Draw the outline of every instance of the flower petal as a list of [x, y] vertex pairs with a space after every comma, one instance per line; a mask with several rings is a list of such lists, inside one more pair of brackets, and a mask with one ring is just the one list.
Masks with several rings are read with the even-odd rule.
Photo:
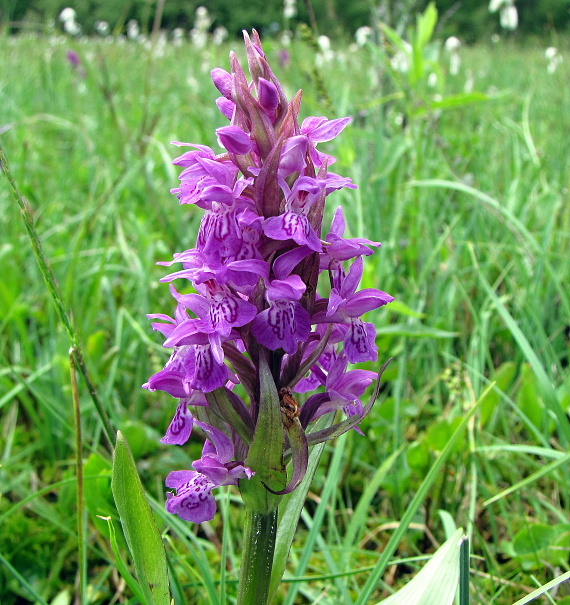
[[170, 444], [183, 445], [189, 438], [192, 431], [193, 421], [193, 416], [188, 408], [188, 399], [181, 399], [177, 407], [176, 412], [169, 426], [165, 435], [160, 441], [165, 444]]
[[[216, 502], [210, 491], [216, 486], [203, 474], [193, 471], [172, 471], [166, 479], [166, 486], [176, 488], [177, 494], [167, 493], [165, 508], [170, 514], [175, 514], [184, 520], [199, 523], [213, 519], [216, 511]], [[183, 476], [186, 482], [181, 482]]]
[[359, 319], [352, 319], [348, 330], [344, 339], [344, 350], [350, 363], [357, 363], [367, 361], [376, 361], [377, 357], [377, 348], [375, 342], [376, 330], [373, 324], [364, 322]]

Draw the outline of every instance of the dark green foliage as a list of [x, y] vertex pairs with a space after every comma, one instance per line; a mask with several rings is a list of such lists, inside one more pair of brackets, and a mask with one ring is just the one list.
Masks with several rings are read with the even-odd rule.
[[[262, 0], [181, 0], [164, 4], [162, 27], [168, 30], [178, 27], [188, 30], [193, 27], [196, 9], [200, 6], [206, 6], [212, 18], [212, 28], [222, 25], [235, 37], [244, 29], [255, 28], [262, 32], [273, 33], [287, 27], [294, 29], [301, 23], [310, 23], [304, 0], [297, 1], [298, 15], [287, 24], [283, 17], [283, 2]], [[122, 31], [125, 23], [131, 18], [139, 20], [143, 33], [151, 30], [156, 4], [156, 0], [119, 0], [111, 3], [106, 0], [75, 0], [71, 3], [60, 0], [0, 0], [0, 23], [27, 21], [29, 27], [42, 28], [49, 19], [56, 19], [63, 8], [70, 5], [77, 11], [77, 20], [82, 25], [84, 33], [93, 34], [93, 24], [98, 20], [106, 20], [112, 29], [117, 28]], [[384, 0], [378, 3], [367, 0], [311, 0], [319, 32], [334, 38], [352, 36], [358, 27], [372, 24], [377, 18], [395, 27], [405, 24], [416, 11], [425, 9], [426, 0]], [[441, 17], [440, 30], [447, 35], [456, 35], [467, 41], [487, 39], [493, 31], [500, 32], [499, 15], [489, 13], [487, 0], [437, 0], [436, 4]], [[516, 4], [519, 14], [519, 33], [543, 36], [566, 30], [570, 21], [570, 0], [518, 0]]]

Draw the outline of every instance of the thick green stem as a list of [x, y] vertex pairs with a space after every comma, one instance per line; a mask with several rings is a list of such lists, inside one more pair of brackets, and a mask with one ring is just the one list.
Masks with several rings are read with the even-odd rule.
[[267, 512], [254, 511], [248, 508], [246, 512], [246, 521], [244, 533], [244, 543], [239, 582], [238, 597], [237, 605], [267, 605], [273, 560], [277, 525], [277, 509]]

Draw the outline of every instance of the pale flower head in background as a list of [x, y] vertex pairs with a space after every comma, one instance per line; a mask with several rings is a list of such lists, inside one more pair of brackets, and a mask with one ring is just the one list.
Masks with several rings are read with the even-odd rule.
[[109, 33], [109, 26], [108, 22], [99, 20], [94, 23], [94, 28], [97, 33], [98, 34], [103, 37], [106, 37]]
[[76, 12], [73, 8], [69, 7], [66, 7], [60, 12], [59, 19], [63, 23], [70, 20], [75, 20], [76, 18]]
[[220, 45], [228, 38], [229, 34], [228, 30], [223, 26], [219, 26], [214, 29], [212, 36], [213, 42], [216, 45]]
[[127, 37], [131, 40], [135, 40], [139, 38], [140, 32], [140, 28], [138, 22], [134, 19], [130, 19], [127, 24]]
[[283, 13], [284, 18], [288, 20], [293, 18], [297, 16], [297, 11], [296, 0], [284, 0], [284, 4]]
[[372, 34], [372, 29], [368, 26], [362, 26], [356, 30], [355, 35], [356, 44], [361, 47], [365, 45], [370, 38]]
[[489, 6], [489, 10], [492, 14], [500, 10], [500, 23], [503, 28], [511, 31], [516, 29], [518, 25], [518, 12], [514, 3], [514, 0], [490, 0]]
[[548, 47], [545, 51], [545, 57], [549, 62], [547, 67], [547, 71], [550, 75], [555, 72], [559, 64], [563, 61], [563, 57], [560, 53], [557, 48], [553, 47]]
[[316, 56], [315, 60], [318, 67], [321, 67], [326, 64], [332, 61], [334, 57], [334, 53], [331, 47], [331, 43], [328, 37], [324, 35], [320, 35], [317, 40], [317, 43], [319, 47], [319, 51]]
[[449, 73], [452, 75], [456, 75], [459, 71], [461, 60], [459, 55], [458, 50], [461, 45], [460, 41], [456, 36], [451, 36], [445, 41], [444, 46], [445, 50], [449, 53], [450, 63]]
[[63, 25], [64, 31], [70, 35], [75, 36], [79, 36], [81, 33], [81, 26], [77, 23], [76, 18], [76, 12], [73, 8], [67, 7], [60, 12], [59, 19]]

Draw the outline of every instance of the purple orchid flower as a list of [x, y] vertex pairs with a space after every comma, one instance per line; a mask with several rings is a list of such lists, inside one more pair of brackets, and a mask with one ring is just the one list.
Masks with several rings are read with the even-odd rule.
[[265, 221], [263, 229], [266, 236], [275, 240], [286, 240], [291, 239], [301, 246], [305, 245], [312, 250], [319, 252], [323, 249], [321, 242], [309, 220], [308, 214], [313, 204], [326, 185], [325, 181], [305, 176], [297, 178], [291, 190], [284, 180], [279, 182], [285, 193], [285, 212], [279, 216], [269, 218]]
[[[347, 417], [356, 416], [361, 417], [363, 409], [362, 403], [360, 399], [366, 390], [373, 382], [376, 377], [375, 372], [359, 369], [347, 370], [348, 360], [345, 355], [339, 355], [332, 362], [323, 383], [328, 400], [323, 401], [311, 418], [313, 420], [327, 413], [342, 409]], [[356, 425], [355, 430], [360, 431]]]
[[[363, 259], [381, 244], [362, 238], [345, 238], [346, 223], [341, 208], [335, 212], [329, 232], [322, 240], [325, 199], [339, 189], [356, 187], [350, 179], [328, 171], [335, 159], [316, 147], [337, 137], [350, 122], [349, 118], [308, 117], [299, 125], [301, 91], [288, 101], [264, 54], [257, 33], [245, 36], [249, 80], [234, 53], [230, 53], [230, 70], [212, 69], [212, 81], [222, 96], [215, 103], [230, 123], [215, 130], [219, 142], [226, 150], [219, 155], [205, 145], [175, 142], [178, 147], [191, 147], [172, 162], [182, 168], [179, 186], [171, 190], [181, 204], [192, 204], [203, 211], [195, 246], [174, 255], [173, 260], [157, 264], [169, 267], [177, 263], [182, 267], [160, 279], [163, 283], [180, 280], [184, 287], [171, 288], [175, 314], [149, 314], [153, 329], [163, 334], [165, 347], [174, 349], [170, 360], [142, 386], [149, 391], [163, 391], [179, 401], [162, 443], [184, 445], [197, 424], [208, 436], [200, 459], [193, 462], [193, 470], [176, 470], [167, 476], [167, 511], [196, 523], [211, 519], [217, 510], [212, 490], [220, 485], [238, 485], [243, 493], [254, 473], [260, 488], [279, 496], [295, 490], [307, 470], [309, 446], [335, 437], [357, 426], [372, 408], [377, 389], [365, 407], [360, 400], [375, 378], [371, 371], [350, 368], [348, 364], [377, 359], [376, 329], [361, 316], [394, 300], [390, 295], [373, 288], [358, 290], [363, 271]], [[307, 431], [314, 419], [341, 409], [347, 419], [322, 431]], [[326, 299], [319, 295], [319, 277], [331, 291]], [[279, 470], [291, 459], [290, 479]], [[274, 435], [263, 434], [266, 426], [273, 426]], [[293, 393], [305, 400], [298, 404]]]
[[187, 442], [191, 434], [194, 422], [194, 418], [189, 408], [190, 405], [206, 406], [207, 402], [205, 396], [201, 391], [191, 390], [188, 397], [181, 398], [177, 407], [174, 417], [169, 426], [165, 435], [160, 441], [164, 444], [171, 444], [182, 445]]
[[283, 280], [273, 280], [265, 292], [269, 307], [256, 316], [251, 327], [253, 336], [263, 345], [272, 350], [282, 349], [290, 355], [296, 351], [298, 343], [306, 341], [310, 332], [310, 318], [308, 312], [298, 302], [307, 288], [298, 275], [292, 275]]
[[367, 289], [355, 292], [362, 276], [363, 268], [362, 258], [360, 255], [352, 265], [348, 273], [341, 282], [339, 289], [333, 288], [330, 294], [326, 313], [320, 312], [313, 317], [313, 321], [318, 323], [327, 322], [348, 325], [344, 340], [344, 350], [351, 364], [366, 361], [377, 361], [377, 349], [375, 344], [376, 332], [374, 325], [363, 321], [360, 316], [369, 311], [380, 307], [394, 300], [392, 296], [376, 289]]
[[205, 443], [201, 459], [194, 461], [192, 465], [196, 470], [192, 471], [181, 470], [171, 472], [166, 479], [165, 486], [176, 490], [176, 494], [167, 491], [166, 511], [177, 515], [182, 519], [198, 523], [211, 520], [215, 516], [216, 506], [215, 500], [211, 493], [215, 487], [226, 485], [237, 485], [238, 479], [245, 478], [249, 479], [254, 474], [252, 470], [238, 463], [232, 461], [234, 454], [234, 447], [230, 439], [221, 431], [205, 423], [194, 421], [194, 423], [206, 432], [209, 439]]

